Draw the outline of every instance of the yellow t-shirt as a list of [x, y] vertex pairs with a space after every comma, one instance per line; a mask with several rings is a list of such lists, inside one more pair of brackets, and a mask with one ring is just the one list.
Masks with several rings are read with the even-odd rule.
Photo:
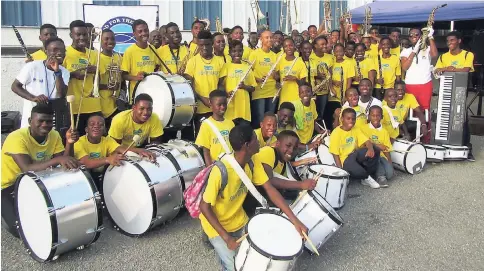
[[[335, 59], [334, 55], [330, 54], [325, 54], [321, 57], [318, 57], [313, 51], [309, 57], [315, 61], [317, 66], [318, 66], [323, 63], [325, 63], [329, 71], [324, 71], [327, 72], [331, 71], [335, 61]], [[328, 94], [329, 90], [327, 89], [319, 92], [316, 92], [316, 95], [324, 95]], [[317, 80], [315, 83], [316, 85], [322, 82], [320, 81], [322, 80]]]
[[419, 107], [420, 106], [414, 95], [409, 93], [405, 93], [405, 94], [402, 99], [403, 100], [399, 100], [396, 105], [396, 108], [399, 108], [404, 117], [404, 119], [406, 119], [408, 114], [409, 109], [415, 109]]
[[218, 58], [219, 59], [225, 63], [230, 63], [232, 62], [232, 58], [228, 55], [218, 56], [214, 54], [214, 58]]
[[[365, 109], [358, 105], [354, 107], [351, 107], [352, 108], [355, 110], [356, 114], [356, 118], [355, 127], [360, 128], [366, 126], [367, 122], [367, 118], [365, 113]], [[342, 113], [345, 108], [350, 108], [350, 106], [349, 106], [345, 104], [342, 108], [340, 112], [339, 121], [340, 124], [342, 124]]]
[[[157, 53], [163, 61], [168, 67], [172, 73], [177, 73], [178, 69], [178, 67], [181, 63], [183, 59], [187, 56], [188, 52], [188, 50], [186, 46], [182, 45], [180, 45], [179, 49], [170, 49], [169, 45], [165, 45], [163, 46], [162, 46], [157, 49]], [[161, 69], [164, 73], [168, 73], [167, 69], [162, 65], [161, 64]]]
[[313, 135], [314, 131], [314, 120], [316, 120], [318, 116], [316, 109], [315, 101], [312, 99], [310, 100], [310, 104], [311, 105], [307, 106], [302, 105], [303, 111], [303, 113], [296, 109], [298, 108], [296, 104], [297, 103], [301, 104], [301, 101], [294, 101], [293, 104], [295, 104], [296, 110], [295, 114], [295, 118], [296, 118], [296, 114], [300, 114], [300, 113], [304, 114], [300, 117], [303, 121], [303, 125], [302, 129], [297, 129], [296, 132], [302, 144], [307, 144], [311, 139]]
[[310, 57], [308, 61], [303, 61], [305, 65], [308, 76], [306, 80], [311, 83], [311, 86], [314, 90], [315, 84], [315, 76], [317, 76], [317, 66], [318, 62], [315, 60], [311, 58]]
[[395, 139], [396, 138], [397, 138], [400, 132], [399, 127], [393, 128], [388, 110], [392, 113], [393, 117], [393, 118], [397, 123], [401, 125], [404, 121], [405, 119], [404, 118], [405, 114], [397, 107], [393, 108], [393, 109], [387, 106], [386, 103], [383, 103], [383, 118], [381, 122], [382, 126], [387, 130], [391, 138]]
[[190, 57], [193, 57], [198, 48], [198, 46], [195, 42], [191, 41], [189, 44], [189, 48], [188, 46]]
[[[84, 113], [101, 112], [101, 98], [89, 97], [92, 93], [95, 74], [88, 74], [85, 81], [84, 89], [82, 89], [83, 81], [85, 80], [79, 80], [71, 77], [69, 81], [67, 95], [75, 95], [75, 100], [72, 104], [75, 113], [78, 113], [80, 97], [83, 96], [82, 105], [80, 112], [82, 114]], [[85, 53], [78, 51], [69, 45], [66, 49], [66, 56], [62, 65], [70, 72], [76, 71], [78, 69], [87, 67], [87, 65], [96, 65], [98, 52], [95, 50], [91, 50], [89, 61], [88, 60], [89, 49], [86, 49]], [[100, 73], [102, 74], [106, 71], [100, 69]]]
[[[212, 160], [217, 160], [219, 155], [226, 152], [222, 145], [219, 141], [218, 138], [208, 123], [202, 122], [199, 133], [198, 134], [195, 143], [196, 144], [210, 150], [210, 155]], [[231, 148], [229, 140], [229, 134], [232, 128], [235, 126], [232, 120], [225, 118], [224, 121], [217, 121], [211, 117], [209, 119], [217, 128], [220, 133], [224, 139], [228, 147]], [[229, 150], [232, 151], [232, 149]]]
[[[383, 145], [387, 147], [387, 151], [391, 151], [392, 149], [392, 145], [390, 139], [390, 137], [388, 131], [382, 127], [382, 125], [378, 128], [373, 127], [372, 123], [368, 123], [368, 124], [361, 127], [362, 132], [370, 139], [373, 144], [379, 144]], [[380, 154], [380, 156], [385, 158], [386, 160], [386, 157], [383, 151]]]
[[6, 188], [14, 184], [18, 174], [23, 173], [10, 154], [27, 154], [33, 161], [42, 162], [52, 159], [53, 155], [58, 154], [64, 151], [62, 140], [58, 132], [54, 130], [51, 130], [48, 135], [44, 144], [39, 144], [30, 134], [30, 127], [26, 127], [17, 130], [9, 134], [6, 139], [2, 148], [1, 162], [2, 160], [1, 187], [2, 189]]
[[[268, 74], [272, 66], [276, 63], [277, 56], [272, 50], [267, 53], [262, 50], [262, 48], [258, 48], [252, 52], [250, 56], [249, 61], [251, 63], [255, 62], [253, 66], [254, 76], [255, 77], [260, 79]], [[272, 75], [267, 80], [266, 84], [265, 84], [263, 89], [259, 88], [261, 84], [258, 84], [255, 90], [252, 94], [252, 100], [260, 99], [265, 98], [271, 98], [275, 95], [276, 91], [276, 82]], [[278, 72], [277, 66], [273, 74]]]
[[[266, 146], [267, 142], [263, 137], [261, 128], [254, 130], [255, 133], [257, 137], [259, 144], [261, 148], [267, 146], [272, 146], [277, 140], [276, 134], [272, 136], [268, 145], [267, 144]], [[269, 140], [268, 138], [267, 140]]]
[[[211, 170], [203, 196], [203, 200], [212, 206], [212, 210], [220, 223], [227, 232], [235, 232], [245, 226], [249, 219], [242, 206], [248, 192], [247, 188], [242, 182], [238, 175], [228, 162], [223, 161], [227, 171], [228, 177], [227, 184], [220, 197], [219, 194], [222, 182], [220, 170], [216, 166]], [[259, 186], [268, 181], [268, 177], [260, 161], [257, 156], [253, 156], [252, 160], [254, 164], [253, 173], [250, 169], [250, 165], [246, 164], [244, 170], [248, 177], [254, 185]], [[203, 229], [209, 238], [213, 238], [219, 235], [202, 213], [199, 217]]]
[[269, 166], [273, 169], [273, 172], [275, 172], [279, 174], [284, 176], [286, 172], [283, 172], [285, 163], [280, 161], [281, 160], [277, 160], [277, 164], [275, 168], [274, 165], [276, 162], [276, 152], [274, 148], [269, 146], [264, 146], [266, 147], [261, 147], [259, 151], [256, 155], [258, 157], [262, 164], [265, 164]]
[[[245, 45], [243, 45], [243, 52], [242, 59], [245, 60], [249, 60], [251, 53], [255, 50], [253, 50], [249, 47]], [[229, 45], [227, 44], [224, 49], [224, 54], [228, 60], [229, 57], [230, 58], [231, 58], [229, 52]]]
[[[398, 57], [394, 55], [390, 55], [390, 57], [389, 58], [385, 58], [381, 56], [380, 57], [382, 73], [383, 73], [384, 84], [383, 88], [386, 89], [393, 88], [396, 78], [396, 76], [401, 76], [401, 66], [400, 61]], [[379, 71], [378, 57], [377, 56], [376, 61], [378, 70], [377, 71], [377, 79], [382, 77]], [[376, 84], [376, 88], [381, 88], [381, 84]]]
[[377, 57], [379, 53], [378, 44], [371, 44], [370, 48], [370, 52], [369, 50], [368, 54], [370, 58], [375, 58]]
[[[345, 60], [339, 63], [335, 61], [332, 72], [332, 80], [340, 82], [343, 81], [343, 88], [332, 85], [335, 93], [337, 95], [333, 97], [331, 94], [328, 99], [330, 101], [339, 102], [341, 101], [341, 97], [345, 95], [344, 94], [345, 90], [350, 86], [347, 86], [347, 79], [355, 76], [355, 62], [349, 60]], [[341, 72], [343, 76], [343, 80], [342, 81]]]
[[[199, 95], [203, 97], [208, 98], [210, 93], [214, 90], [218, 88], [218, 83], [224, 62], [219, 58], [214, 57], [210, 60], [203, 59], [200, 54], [193, 57], [188, 61], [185, 73], [194, 78], [194, 91]], [[203, 104], [200, 100], [198, 103], [197, 113], [199, 114], [211, 112], [211, 109]]]
[[347, 157], [354, 151], [370, 139], [358, 128], [354, 127], [348, 131], [343, 130], [340, 125], [340, 127], [335, 128], [331, 134], [329, 148], [330, 154], [339, 155], [342, 166]]
[[[87, 155], [91, 159], [96, 159], [105, 158], [111, 155], [119, 146], [119, 145], [113, 138], [109, 137], [101, 137], [101, 141], [97, 144], [94, 144], [88, 141], [87, 135], [83, 135], [85, 136], [80, 137], [78, 141], [74, 145], [74, 154], [75, 158], [79, 160]], [[103, 170], [103, 167], [100, 167], [93, 170], [98, 172]]]
[[[114, 54], [112, 58], [101, 53], [100, 58], [100, 70], [106, 71], [100, 75], [100, 84], [108, 85], [110, 74], [112, 75], [112, 82], [116, 82], [121, 83], [122, 81], [120, 66], [122, 62], [122, 58], [120, 54]], [[116, 102], [116, 98], [119, 94], [120, 87], [114, 91], [116, 96], [113, 96], [113, 91], [106, 89], [100, 89], [101, 106], [101, 110], [105, 118], [109, 117], [117, 108]]]
[[41, 49], [40, 49], [35, 52], [31, 54], [31, 56], [33, 59], [34, 60], [46, 60], [47, 58], [47, 56], [45, 52]]
[[[364, 58], [363, 60], [358, 63], [355, 59], [355, 78], [358, 78], [359, 75], [358, 70], [358, 64], [361, 75], [361, 79], [368, 78], [369, 78], [369, 72], [373, 70], [374, 71], [376, 72], [378, 70], [378, 66], [373, 58]], [[359, 81], [354, 81], [353, 84], [359, 84]]]
[[[250, 97], [249, 92], [243, 89], [238, 89], [235, 94], [230, 103], [227, 107], [224, 117], [229, 120], [232, 120], [239, 117], [251, 122]], [[237, 86], [244, 75], [245, 75], [249, 68], [249, 64], [243, 63], [238, 64], [232, 63], [227, 63], [223, 66], [220, 77], [225, 77], [225, 88], [228, 93], [233, 91]], [[256, 87], [257, 83], [256, 83], [253, 71], [249, 71], [248, 75], [244, 80], [244, 85]]]
[[[153, 73], [157, 65], [161, 65], [160, 64], [159, 60], [154, 53], [149, 47], [150, 45], [144, 49], [140, 48], [137, 44], [133, 44], [127, 48], [123, 56], [123, 62], [122, 60], [121, 70], [127, 72], [129, 75], [134, 76], [138, 75], [139, 72], [149, 73]], [[131, 103], [133, 102], [132, 99], [135, 87], [138, 81], [129, 81], [129, 98]], [[156, 49], [152, 46], [151, 48], [156, 51]]]
[[[283, 56], [279, 62], [277, 70], [279, 71], [280, 78], [281, 82], [286, 76], [294, 61], [296, 62], [290, 71], [289, 75], [294, 76], [300, 80], [304, 78], [307, 78], [308, 74], [307, 69], [303, 62], [301, 58], [294, 59], [289, 61]], [[295, 81], [285, 81], [280, 92], [279, 105], [285, 102], [291, 102], [299, 99], [299, 92], [298, 83]]]
[[108, 135], [117, 140], [122, 140], [122, 146], [129, 146], [132, 142], [134, 135], [139, 135], [141, 138], [137, 145], [138, 146], [142, 145], [150, 138], [156, 138], [163, 135], [163, 127], [159, 118], [156, 113], [152, 113], [151, 117], [145, 123], [141, 124], [135, 123], [132, 116], [132, 109], [121, 112], [114, 117], [112, 121], [110, 129]]
[[459, 69], [469, 67], [471, 72], [474, 72], [473, 62], [474, 58], [474, 54], [465, 50], [462, 50], [459, 54], [455, 55], [453, 55], [449, 52], [445, 53], [439, 57], [437, 62], [436, 64], [436, 68], [442, 68], [452, 66]]

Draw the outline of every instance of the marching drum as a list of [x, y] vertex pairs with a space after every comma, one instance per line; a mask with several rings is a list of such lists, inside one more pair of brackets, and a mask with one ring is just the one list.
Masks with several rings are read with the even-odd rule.
[[434, 162], [442, 162], [444, 159], [445, 152], [446, 150], [444, 147], [436, 145], [432, 145], [424, 144], [425, 150], [426, 148], [427, 157], [427, 161]]
[[291, 162], [286, 162], [286, 171], [287, 177], [291, 180], [301, 181], [301, 180], [300, 176], [295, 168], [289, 163]]
[[188, 81], [180, 75], [171, 75], [160, 72], [152, 73], [136, 84], [134, 91], [134, 95], [133, 99], [140, 94], [145, 93], [150, 95], [153, 100], [153, 112], [158, 115], [164, 128], [180, 127], [189, 125], [195, 112], [195, 106], [196, 106], [194, 93]]
[[103, 185], [104, 198], [107, 209], [115, 225], [116, 229], [129, 236], [138, 236], [145, 233], [152, 228], [172, 219], [178, 214], [182, 204], [182, 186], [177, 169], [170, 159], [158, 152], [154, 152], [157, 157], [157, 163], [152, 163], [144, 159], [128, 158], [122, 166], [115, 167], [111, 170], [105, 170]]
[[[342, 219], [325, 199], [316, 191], [308, 191], [307, 193], [291, 205], [291, 209], [297, 217], [308, 229], [308, 237], [314, 244], [318, 250], [343, 224], [343, 220]], [[305, 245], [308, 250], [312, 252], [313, 250], [306, 240]]]
[[349, 175], [346, 171], [335, 166], [325, 165], [311, 165], [306, 175], [306, 179], [310, 179], [316, 176], [320, 172], [322, 171], [322, 173], [317, 181], [317, 184], [315, 189], [333, 208], [338, 209], [343, 207], [346, 196], [346, 192], [347, 186], [349, 182]]
[[469, 148], [466, 146], [460, 146], [446, 145], [442, 145], [445, 149], [444, 160], [465, 160], [468, 158]]
[[423, 169], [425, 165], [427, 156], [425, 147], [419, 143], [411, 142], [404, 140], [397, 139], [393, 144], [393, 150], [390, 154], [394, 167], [402, 171], [406, 172], [410, 174], [415, 174], [420, 173]]
[[15, 190], [15, 209], [18, 219], [18, 227], [20, 235], [29, 254], [37, 261], [44, 262], [57, 259], [59, 255], [77, 248], [82, 248], [95, 242], [99, 237], [103, 222], [101, 197], [90, 175], [83, 169], [72, 171], [67, 171], [57, 168], [38, 172], [29, 172], [19, 175]]
[[240, 271], [244, 270], [257, 271], [264, 271], [268, 270], [281, 271], [292, 270], [298, 256], [302, 253], [303, 243], [300, 235], [296, 230], [293, 224], [286, 218], [278, 214], [266, 213], [259, 213], [250, 219], [245, 228], [245, 232], [248, 233], [247, 238], [242, 241], [235, 260], [236, 269]]

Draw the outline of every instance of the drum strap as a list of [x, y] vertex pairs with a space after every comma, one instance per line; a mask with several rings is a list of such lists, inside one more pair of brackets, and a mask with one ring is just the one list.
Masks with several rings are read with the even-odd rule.
[[386, 106], [383, 106], [383, 107], [387, 112], [390, 118], [391, 123], [393, 128], [395, 129], [398, 128], [399, 124], [397, 121], [395, 121], [394, 117], [391, 110], [388, 106], [384, 105]]
[[225, 140], [218, 129], [212, 121], [208, 119], [205, 119], [204, 122], [206, 122], [211, 128], [213, 132], [214, 132], [223, 148], [227, 154], [231, 153], [231, 149], [228, 146]]

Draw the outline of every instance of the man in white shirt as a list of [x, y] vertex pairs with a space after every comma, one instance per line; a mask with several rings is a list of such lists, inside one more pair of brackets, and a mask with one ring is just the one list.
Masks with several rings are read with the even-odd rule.
[[[378, 99], [374, 97], [372, 97], [372, 91], [373, 87], [371, 81], [367, 78], [365, 78], [361, 80], [358, 88], [360, 93], [359, 98], [358, 104], [361, 108], [365, 109], [365, 113], [368, 118], [370, 108], [375, 105], [381, 107], [382, 107], [382, 102]], [[345, 102], [345, 106], [349, 106], [349, 102]]]
[[45, 43], [45, 47], [47, 56], [47, 60], [40, 60], [29, 62], [23, 67], [13, 83], [11, 87], [12, 91], [24, 99], [21, 127], [29, 127], [28, 118], [33, 107], [37, 104], [47, 104], [51, 106], [54, 112], [54, 116], [55, 128], [63, 135], [60, 129], [69, 127], [69, 112], [66, 99], [67, 87], [70, 78], [70, 74], [65, 68], [61, 66], [66, 54], [66, 49], [63, 40], [56, 37], [48, 39]]
[[[401, 53], [400, 57], [401, 59], [401, 66], [404, 72], [406, 71], [405, 81], [406, 85], [406, 92], [414, 95], [422, 109], [430, 112], [430, 108], [433, 86], [432, 88], [431, 67], [431, 62], [432, 58], [436, 58], [439, 55], [433, 37], [434, 30], [430, 29], [428, 34], [429, 40], [429, 44], [426, 50], [420, 50], [421, 43], [426, 41], [421, 40], [422, 32], [417, 28], [410, 29], [409, 38], [412, 47], [404, 49]], [[430, 143], [430, 133], [426, 136], [421, 140], [425, 143]]]

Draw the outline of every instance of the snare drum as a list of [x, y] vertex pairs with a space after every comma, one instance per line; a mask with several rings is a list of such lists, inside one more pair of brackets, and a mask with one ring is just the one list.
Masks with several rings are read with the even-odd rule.
[[101, 197], [90, 175], [83, 169], [72, 171], [66, 171], [60, 169], [47, 170], [39, 172], [29, 172], [21, 174], [18, 178], [15, 190], [15, 209], [18, 219], [18, 227], [20, 235], [29, 254], [37, 261], [44, 262], [57, 259], [59, 255], [77, 248], [82, 248], [95, 242], [99, 237], [103, 222]]
[[427, 156], [425, 147], [422, 144], [418, 143], [411, 142], [404, 140], [397, 139], [393, 144], [393, 151], [390, 153], [392, 162], [394, 167], [402, 171], [406, 172], [410, 174], [415, 174], [420, 173], [423, 169], [425, 165]]
[[468, 157], [469, 152], [469, 148], [466, 146], [460, 146], [446, 145], [442, 145], [445, 149], [444, 160], [466, 160]]
[[195, 112], [195, 98], [194, 93], [188, 81], [180, 75], [171, 75], [160, 72], [152, 73], [136, 84], [133, 95], [133, 99], [140, 94], [145, 93], [150, 95], [153, 100], [153, 112], [158, 115], [164, 128], [178, 128], [189, 125]]
[[343, 207], [346, 196], [346, 192], [349, 181], [349, 175], [346, 171], [335, 166], [325, 165], [311, 165], [306, 175], [306, 179], [310, 179], [316, 176], [322, 169], [322, 173], [317, 182], [317, 184], [315, 189], [333, 208], [338, 209]]
[[289, 163], [291, 162], [286, 162], [286, 171], [287, 177], [291, 180], [301, 181], [300, 175], [298, 173], [295, 167], [294, 167]]
[[[343, 224], [343, 220], [323, 197], [316, 191], [308, 191], [308, 193], [291, 205], [291, 209], [298, 218], [308, 229], [308, 236], [318, 250]], [[312, 249], [306, 240], [305, 245], [308, 250], [312, 252]]]
[[138, 236], [145, 233], [152, 228], [172, 219], [177, 215], [182, 204], [182, 187], [178, 172], [172, 161], [160, 152], [154, 152], [157, 157], [157, 165], [146, 160], [133, 158], [126, 160], [122, 166], [114, 167], [111, 171], [105, 170], [103, 185], [104, 198], [107, 209], [115, 225], [116, 229], [129, 236]]
[[426, 148], [427, 157], [427, 161], [434, 162], [441, 162], [444, 160], [445, 150], [446, 150], [444, 147], [436, 145], [432, 145], [424, 144], [425, 150]]
[[266, 213], [260, 213], [251, 218], [245, 227], [245, 232], [248, 233], [247, 238], [242, 241], [235, 260], [236, 269], [240, 271], [244, 270], [257, 271], [264, 271], [268, 270], [281, 271], [292, 270], [298, 256], [302, 253], [303, 243], [300, 235], [296, 230], [293, 224], [286, 218], [278, 214]]

